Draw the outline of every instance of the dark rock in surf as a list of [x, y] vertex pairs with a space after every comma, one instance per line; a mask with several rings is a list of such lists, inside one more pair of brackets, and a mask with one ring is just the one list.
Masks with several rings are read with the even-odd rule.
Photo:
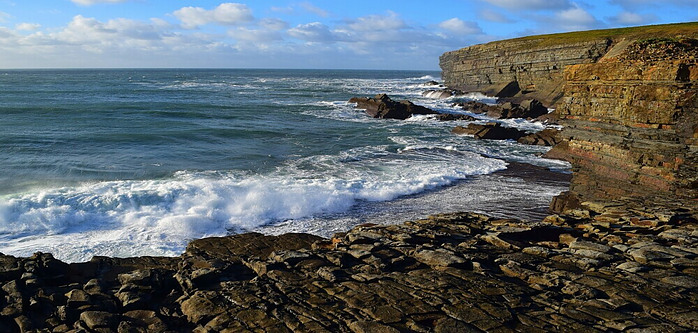
[[356, 103], [358, 108], [366, 110], [366, 113], [375, 118], [394, 119], [399, 119], [404, 120], [416, 114], [418, 115], [437, 114], [438, 112], [422, 106], [416, 105], [407, 100], [397, 101], [392, 100], [387, 94], [378, 94], [372, 98], [366, 97], [354, 97], [349, 100], [350, 103]]
[[436, 115], [436, 119], [440, 121], [473, 121], [477, 120], [477, 119], [471, 116], [462, 114], [449, 114], [444, 113]]
[[454, 103], [453, 106], [458, 106], [467, 111], [477, 114], [485, 114], [497, 109], [499, 107], [496, 105], [489, 105], [481, 102], [475, 101], [468, 101], [464, 102]]
[[489, 123], [485, 124], [470, 124], [466, 127], [460, 126], [455, 127], [452, 131], [452, 133], [462, 135], [472, 135], [479, 139], [506, 140], [510, 139], [513, 140], [517, 140], [526, 134], [525, 132], [514, 128], [509, 128], [501, 126], [499, 123]]
[[560, 135], [560, 131], [556, 129], [544, 129], [544, 130], [534, 133], [526, 135], [522, 137], [517, 140], [519, 143], [531, 145], [553, 146], [562, 141]]
[[536, 118], [548, 114], [548, 109], [539, 101], [534, 99], [532, 100], [526, 100], [519, 104], [508, 102], [495, 105], [490, 105], [480, 102], [474, 101], [470, 101], [463, 103], [458, 103], [453, 106], [459, 106], [470, 112], [478, 114], [485, 114], [489, 117], [497, 119], [526, 118]]

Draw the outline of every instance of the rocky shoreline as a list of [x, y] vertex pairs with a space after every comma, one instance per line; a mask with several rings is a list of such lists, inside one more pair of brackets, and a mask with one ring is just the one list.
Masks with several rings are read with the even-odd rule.
[[[264, 235], [256, 233], [193, 240], [180, 257], [96, 258], [84, 263], [64, 263], [43, 252], [25, 259], [0, 254], [0, 331], [95, 332], [465, 332], [476, 331], [693, 332], [698, 330], [698, 127], [697, 117], [698, 41], [679, 35], [671, 39], [632, 40], [602, 38], [551, 47], [528, 40], [480, 45], [443, 55], [444, 77], [458, 88], [497, 92], [516, 99], [532, 93], [544, 102], [559, 101], [554, 116], [564, 128], [549, 156], [568, 160], [574, 167], [570, 190], [552, 199], [551, 215], [539, 221], [499, 218], [468, 212], [435, 215], [428, 218], [391, 225], [365, 224], [327, 238], [304, 234]], [[411, 114], [433, 114], [407, 101], [395, 102], [382, 95], [354, 100], [374, 117], [404, 119]], [[461, 130], [475, 136], [495, 129], [475, 126]], [[497, 66], [489, 66], [494, 53], [502, 55]], [[528, 143], [552, 141], [540, 135]], [[528, 65], [514, 66], [528, 59], [537, 60]], [[560, 58], [546, 60], [554, 51]]]
[[397, 225], [362, 225], [328, 239], [305, 234], [270, 236], [253, 233], [191, 241], [182, 257], [94, 258], [91, 262], [67, 264], [54, 259], [51, 255], [38, 253], [29, 258], [0, 257], [3, 304], [0, 320], [0, 331], [28, 331], [44, 329], [54, 332], [190, 332], [248, 331], [365, 332], [574, 331], [689, 332], [698, 329], [698, 248], [698, 219], [680, 208], [630, 216], [617, 214], [633, 210], [631, 201], [602, 207], [598, 211], [578, 210], [567, 216], [553, 215], [540, 222], [499, 219], [473, 213], [442, 214]]

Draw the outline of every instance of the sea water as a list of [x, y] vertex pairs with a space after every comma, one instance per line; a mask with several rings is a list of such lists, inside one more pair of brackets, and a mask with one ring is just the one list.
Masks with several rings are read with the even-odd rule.
[[[552, 196], [564, 190], [564, 182], [538, 183], [496, 173], [519, 161], [557, 170], [566, 170], [567, 164], [540, 157], [548, 148], [522, 145], [511, 141], [482, 141], [449, 133], [451, 128], [469, 122], [441, 122], [429, 116], [416, 116], [405, 121], [373, 119], [347, 102], [352, 97], [387, 93], [394, 99], [409, 99], [442, 112], [468, 113], [451, 105], [457, 100], [478, 99], [492, 104], [495, 100], [478, 94], [437, 100], [421, 96], [427, 81], [440, 79], [439, 72], [324, 70], [22, 70], [0, 71], [0, 253], [25, 256], [37, 251], [49, 252], [66, 261], [87, 261], [93, 256], [179, 255], [191, 239], [250, 231], [269, 233], [306, 232], [327, 236], [360, 223], [395, 223], [440, 212], [464, 209], [498, 213], [544, 207]], [[520, 120], [508, 121], [504, 125], [534, 131], [544, 128], [543, 124]], [[509, 211], [499, 206], [511, 202]]]

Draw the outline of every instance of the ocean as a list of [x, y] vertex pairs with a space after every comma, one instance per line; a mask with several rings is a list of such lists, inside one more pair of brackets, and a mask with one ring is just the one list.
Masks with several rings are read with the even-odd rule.
[[[551, 198], [568, 187], [564, 176], [569, 164], [540, 157], [549, 148], [523, 145], [509, 141], [483, 141], [450, 133], [451, 128], [468, 122], [440, 122], [428, 116], [416, 116], [405, 121], [373, 119], [347, 102], [352, 97], [386, 93], [394, 99], [407, 99], [443, 112], [468, 113], [450, 105], [457, 100], [475, 99], [492, 104], [495, 100], [484, 95], [470, 95], [438, 100], [421, 96], [430, 80], [440, 80], [440, 72], [418, 71], [307, 70], [170, 70], [117, 69], [111, 70], [0, 70], [0, 253], [26, 257], [37, 251], [53, 253], [56, 258], [72, 262], [89, 260], [93, 256], [179, 255], [191, 239], [252, 231], [273, 234], [288, 232], [308, 232], [327, 237], [361, 223], [397, 223], [435, 213], [465, 210], [478, 211], [506, 217], [541, 218]], [[502, 121], [505, 125], [533, 131], [545, 128], [542, 124], [518, 119]], [[518, 163], [531, 164], [542, 168], [532, 171]], [[478, 115], [481, 123], [489, 120]]]

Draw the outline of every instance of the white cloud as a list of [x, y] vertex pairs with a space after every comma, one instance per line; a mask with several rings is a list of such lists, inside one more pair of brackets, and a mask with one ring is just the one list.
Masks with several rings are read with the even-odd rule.
[[[473, 23], [457, 19], [446, 20], [439, 25], [427, 27], [407, 24], [399, 15], [393, 12], [365, 16], [342, 21], [314, 22], [290, 26], [286, 21], [273, 18], [254, 19], [248, 7], [238, 4], [223, 4], [214, 8], [185, 7], [176, 12], [179, 20], [172, 23], [162, 19], [136, 20], [121, 18], [104, 20], [78, 15], [62, 27], [41, 27], [30, 23], [17, 25], [12, 28], [0, 27], [0, 62], [9, 67], [275, 67], [283, 66], [292, 67], [403, 68], [434, 68], [439, 55], [445, 51], [468, 45], [482, 37], [480, 28]], [[212, 29], [180, 30], [183, 26], [194, 28], [206, 24], [230, 25], [225, 35], [217, 28]], [[298, 4], [295, 10], [302, 10]]]
[[267, 30], [278, 31], [283, 30], [288, 28], [288, 23], [284, 21], [279, 19], [269, 18], [265, 18], [261, 20], [260, 19], [259, 25], [265, 29]]
[[239, 41], [245, 41], [265, 43], [284, 39], [278, 31], [259, 29], [250, 29], [243, 27], [238, 27], [228, 31], [228, 35], [235, 39]]
[[511, 10], [554, 10], [567, 9], [574, 6], [569, 0], [483, 0], [493, 5]]
[[331, 42], [335, 41], [335, 37], [331, 31], [330, 31], [329, 27], [319, 22], [311, 22], [313, 23], [303, 24], [297, 25], [297, 26], [288, 30], [288, 34], [293, 37], [299, 39], [311, 42]]
[[361, 17], [350, 23], [348, 25], [352, 30], [359, 31], [384, 31], [401, 29], [407, 27], [406, 23], [395, 13], [390, 11], [385, 15], [372, 15]]
[[479, 16], [486, 20], [491, 22], [504, 23], [510, 23], [514, 21], [510, 19], [505, 16], [499, 12], [488, 9], [484, 9], [480, 11]]
[[5, 22], [10, 18], [11, 18], [11, 15], [4, 12], [0, 11], [0, 23]]
[[638, 25], [649, 24], [657, 20], [657, 16], [650, 14], [645, 15], [624, 11], [619, 13], [615, 16], [608, 18], [610, 22], [621, 25]]
[[41, 26], [40, 24], [32, 23], [20, 23], [15, 26], [15, 29], [21, 31], [33, 31], [37, 30], [41, 28]]
[[88, 6], [100, 3], [122, 3], [130, 0], [71, 0], [72, 2], [77, 4], [80, 5]]
[[555, 13], [555, 21], [559, 27], [565, 30], [585, 30], [599, 27], [600, 23], [597, 19], [588, 12], [580, 7], [576, 6], [575, 7]]
[[195, 28], [202, 25], [210, 24], [233, 25], [245, 23], [249, 22], [253, 20], [252, 12], [250, 8], [244, 4], [236, 3], [223, 3], [210, 11], [200, 7], [184, 7], [172, 13], [182, 22], [183, 27], [188, 28]]
[[441, 22], [438, 26], [443, 29], [451, 32], [456, 34], [463, 35], [479, 34], [483, 32], [476, 22], [466, 22], [461, 20], [457, 18], [451, 18], [451, 19]]

